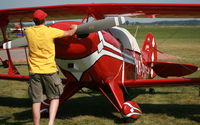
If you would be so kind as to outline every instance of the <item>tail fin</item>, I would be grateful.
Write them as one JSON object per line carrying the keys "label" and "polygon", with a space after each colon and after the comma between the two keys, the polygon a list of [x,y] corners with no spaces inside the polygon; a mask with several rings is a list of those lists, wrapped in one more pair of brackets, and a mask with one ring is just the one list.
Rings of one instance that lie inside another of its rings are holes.
{"label": "tail fin", "polygon": [[[156,62],[158,61],[157,52],[157,48],[156,41],[152,33],[148,33],[146,36],[142,49],[142,59],[143,63],[147,66],[149,66],[149,64],[153,64],[152,65],[154,64],[151,62]],[[151,67],[153,66],[150,66],[149,69],[149,78],[154,78],[156,75],[152,68]]]}
{"label": "tail fin", "polygon": [[187,75],[191,74],[199,69],[198,68],[196,65],[188,64],[179,63],[165,62],[158,62],[157,52],[157,48],[156,41],[152,33],[148,33],[146,36],[143,46],[142,51],[142,58],[143,64],[149,67],[148,70],[149,78],[153,78],[157,75],[161,77],[166,77],[173,76],[178,77]]}
{"label": "tail fin", "polygon": [[144,64],[146,64],[150,62],[157,62],[158,58],[157,57],[157,48],[156,41],[152,33],[148,33],[146,36],[142,49],[142,56]]}

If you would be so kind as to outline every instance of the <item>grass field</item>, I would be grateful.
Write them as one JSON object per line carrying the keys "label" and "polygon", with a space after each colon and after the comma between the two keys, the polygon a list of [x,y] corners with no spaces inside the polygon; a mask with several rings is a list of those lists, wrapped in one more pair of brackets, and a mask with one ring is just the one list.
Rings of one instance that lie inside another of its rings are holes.
{"label": "grass field", "polygon": [[[133,89],[129,91],[132,96],[130,98],[138,103],[142,109],[143,113],[140,119],[133,123],[127,123],[127,125],[199,125],[200,123],[200,104],[199,87],[174,87],[170,88],[166,87],[167,88],[155,88],[156,94],[150,94],[145,90],[139,90]],[[74,96],[63,104],[61,104],[59,109],[56,121],[56,125],[124,125],[123,121],[121,116],[107,100],[105,97],[98,93],[92,92],[88,89],[84,89],[84,93],[81,91]],[[179,26],[168,27],[164,26],[140,26],[138,33],[136,37],[141,46],[145,37],[146,33],[151,32],[155,35],[157,41],[158,49],[162,52],[177,56],[182,57],[182,59],[174,59],[170,61],[195,64],[200,67],[200,27],[194,26],[196,27],[186,26],[187,27]],[[27,92],[27,82],[0,80],[0,125],[32,125],[31,103],[28,97]],[[17,66],[22,72],[26,72],[26,65],[19,65]],[[126,27],[133,35],[136,29],[130,26]],[[200,77],[200,71],[198,71],[192,75],[187,77]],[[48,120],[47,118],[42,118],[41,121],[42,125],[47,124]],[[5,71],[1,65],[0,63],[0,71]]]}

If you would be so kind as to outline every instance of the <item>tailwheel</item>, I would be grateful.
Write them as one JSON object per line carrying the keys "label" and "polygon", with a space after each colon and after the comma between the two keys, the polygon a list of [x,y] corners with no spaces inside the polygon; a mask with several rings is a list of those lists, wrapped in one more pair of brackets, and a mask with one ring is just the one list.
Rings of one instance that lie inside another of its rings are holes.
{"label": "tailwheel", "polygon": [[131,123],[135,121],[141,116],[142,112],[140,108],[136,102],[132,101],[126,101],[123,105],[122,110],[122,114],[124,118],[126,123]]}
{"label": "tailwheel", "polygon": [[155,94],[155,89],[153,88],[149,88],[149,94]]}
{"label": "tailwheel", "polygon": [[132,118],[128,117],[130,118],[123,118],[125,119],[124,122],[127,123],[133,123],[138,119]]}

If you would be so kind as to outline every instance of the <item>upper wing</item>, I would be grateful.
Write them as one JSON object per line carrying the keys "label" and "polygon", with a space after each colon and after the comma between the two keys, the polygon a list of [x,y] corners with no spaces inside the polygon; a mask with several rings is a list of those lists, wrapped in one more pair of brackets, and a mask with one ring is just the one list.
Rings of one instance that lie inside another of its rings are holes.
{"label": "upper wing", "polygon": [[106,17],[107,16],[113,16],[119,15],[126,16],[139,16],[152,17],[156,16],[163,17],[188,17],[199,18],[200,16],[200,4],[179,4],[171,3],[173,4],[165,3],[161,4],[151,3],[94,3],[92,4],[68,4],[62,5],[48,6],[30,7],[22,8],[0,9],[0,20],[8,20],[11,22],[19,22],[20,20],[25,21],[31,21],[32,19],[32,13],[37,9],[42,9],[47,12],[49,16],[48,16],[47,20],[71,19],[78,19],[82,18],[87,15],[91,15],[95,17],[97,19],[102,19]]}

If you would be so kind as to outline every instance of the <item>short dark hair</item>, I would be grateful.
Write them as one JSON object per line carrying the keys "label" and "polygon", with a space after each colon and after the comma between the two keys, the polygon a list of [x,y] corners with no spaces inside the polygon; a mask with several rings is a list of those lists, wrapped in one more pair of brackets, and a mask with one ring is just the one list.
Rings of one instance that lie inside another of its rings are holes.
{"label": "short dark hair", "polygon": [[33,20],[35,24],[36,25],[40,25],[44,23],[46,21],[44,20],[40,20],[37,18],[33,18]]}

